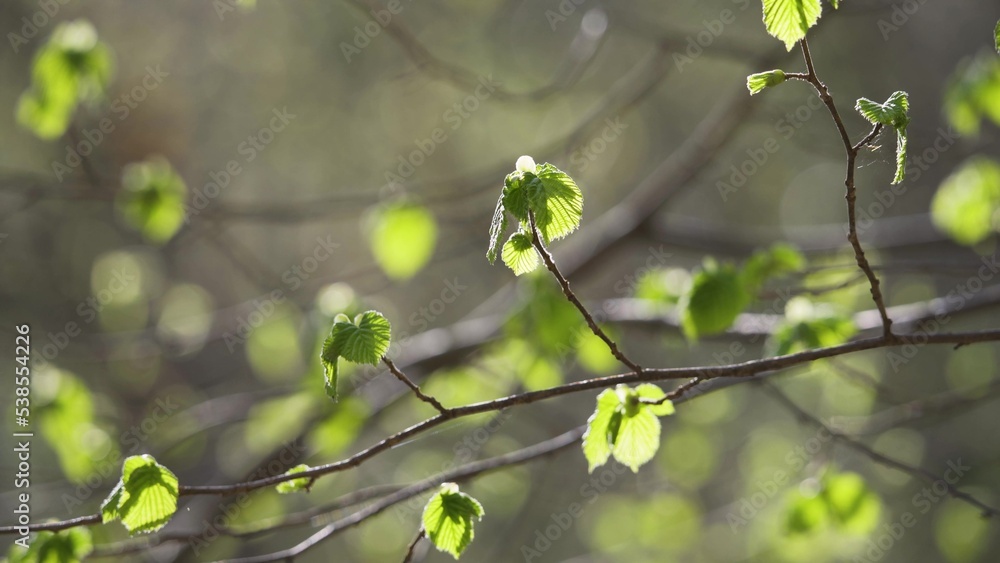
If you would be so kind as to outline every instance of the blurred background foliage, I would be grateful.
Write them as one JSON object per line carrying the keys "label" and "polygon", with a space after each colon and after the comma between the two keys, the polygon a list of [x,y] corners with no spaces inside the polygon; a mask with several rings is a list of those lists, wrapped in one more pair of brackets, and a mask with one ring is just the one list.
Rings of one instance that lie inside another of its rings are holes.
{"label": "blurred background foliage", "polygon": [[[310,5],[269,2],[16,2],[0,4],[0,77],[0,313],[8,343],[17,324],[30,323],[34,356],[33,417],[45,445],[33,451],[33,515],[60,518],[93,513],[118,477],[123,456],[150,452],[187,484],[227,483],[335,460],[434,414],[380,369],[345,365],[337,405],[324,396],[318,350],[335,314],[380,309],[393,323],[392,357],[445,405],[461,405],[621,370],[542,271],[520,280],[484,260],[490,216],[504,176],[521,153],[554,163],[574,177],[586,196],[582,233],[552,248],[580,296],[643,366],[713,365],[835,344],[879,326],[844,235],[843,150],[830,120],[805,85],[790,83],[749,98],[745,75],[772,67],[800,70],[800,59],[764,33],[758,1],[663,2],[401,2],[385,28],[386,7],[357,0]],[[485,476],[462,486],[487,509],[466,559],[538,561],[994,561],[1000,552],[995,525],[912,477],[835,444],[755,385],[738,385],[693,399],[665,422],[660,452],[637,476],[602,468],[589,477],[580,451]],[[858,179],[861,234],[896,314],[946,310],[948,330],[996,327],[997,282],[978,277],[983,260],[996,256],[1000,216],[1000,61],[991,46],[1000,5],[982,0],[947,2],[847,2],[810,33],[814,57],[844,114],[861,95],[881,100],[896,89],[910,92],[911,109],[909,178],[890,190],[894,143],[862,154]],[[953,463],[968,465],[957,484],[987,503],[998,503],[997,344],[918,349],[912,357],[874,350],[786,371],[772,380],[803,409],[887,455],[941,474]],[[167,531],[203,534],[217,521],[249,528],[365,487],[418,480],[459,464],[524,447],[585,422],[595,395],[585,393],[493,415],[467,418],[405,444],[355,470],[320,479],[308,495],[257,491],[247,503],[187,496]],[[399,559],[418,524],[423,499],[394,509],[310,552],[302,561]],[[301,527],[258,538],[163,544],[148,556],[158,561],[211,559],[284,548],[309,534]],[[62,533],[58,551],[75,556],[125,536],[119,526]],[[557,525],[575,504],[583,508],[565,531]],[[860,136],[868,125],[852,113],[847,126]],[[957,288],[976,290],[954,307]]]}

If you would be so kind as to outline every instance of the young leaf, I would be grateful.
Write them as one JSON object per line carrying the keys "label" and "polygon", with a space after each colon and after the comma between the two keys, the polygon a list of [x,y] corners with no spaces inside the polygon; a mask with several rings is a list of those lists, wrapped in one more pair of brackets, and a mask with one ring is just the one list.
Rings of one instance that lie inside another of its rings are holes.
{"label": "young leaf", "polygon": [[429,499],[422,516],[423,527],[428,538],[438,550],[450,554],[457,560],[474,538],[474,520],[481,520],[484,513],[482,505],[475,499],[465,493],[461,493],[456,483],[443,483],[437,493]]}
{"label": "young leaf", "polygon": [[621,403],[614,389],[606,389],[598,395],[596,409],[587,422],[587,429],[583,437],[583,452],[588,462],[588,472],[592,473],[596,468],[605,464],[611,455],[611,443],[608,438],[612,419],[615,413],[619,408]]}
{"label": "young leaf", "polygon": [[589,473],[606,462],[612,454],[617,461],[637,472],[640,467],[654,457],[659,447],[660,425],[657,416],[673,415],[674,405],[668,401],[658,405],[645,404],[642,400],[653,401],[662,399],[665,395],[656,385],[644,384],[634,389],[619,384],[615,389],[606,389],[598,397],[595,411],[588,420],[588,426],[583,438],[583,451],[588,463]]}
{"label": "young leaf", "polygon": [[750,296],[746,289],[740,274],[732,265],[720,266],[711,261],[706,263],[705,268],[696,274],[688,290],[679,303],[683,331],[689,339],[696,339],[701,336],[722,332],[729,328],[750,301]]}
{"label": "young leaf", "polygon": [[[307,489],[306,488],[312,479],[308,477],[305,477],[279,483],[276,487],[277,492],[280,494],[287,494]],[[311,468],[305,464],[300,464],[288,470],[284,475],[289,475],[303,472]]]}
{"label": "young leaf", "polygon": [[944,110],[950,124],[962,135],[977,135],[980,129],[981,123],[985,118],[1000,126],[1000,57],[984,52],[969,60],[963,61],[950,80],[945,93]]}
{"label": "young leaf", "polygon": [[433,254],[437,238],[437,224],[433,216],[426,208],[410,203],[401,203],[381,209],[375,215],[370,235],[370,243],[372,252],[381,269],[392,279],[401,280],[409,279],[424,267]]}
{"label": "young leaf", "polygon": [[123,171],[122,188],[118,193],[115,204],[119,214],[134,228],[143,234],[144,238],[152,242],[161,244],[171,239],[184,222],[185,216],[184,204],[187,193],[187,186],[166,159],[155,157],[142,162],[128,164]]}
{"label": "young leaf", "polygon": [[973,245],[985,240],[991,233],[1000,230],[998,215],[1000,208],[1000,162],[983,157],[975,157],[963,163],[959,168],[943,181],[932,201],[931,210],[933,223],[960,244]]}
{"label": "young leaf", "polygon": [[806,265],[806,260],[803,254],[793,246],[783,243],[778,243],[769,248],[757,251],[745,263],[742,270],[742,277],[749,292],[754,293],[769,279],[801,270]]}
{"label": "young leaf", "polygon": [[487,257],[491,265],[494,264],[500,247],[500,240],[507,228],[508,221],[505,207],[503,203],[504,199],[503,192],[498,200],[492,220],[489,233],[490,241],[487,253]]}
{"label": "young leaf", "polygon": [[324,343],[321,354],[327,393],[330,398],[337,400],[338,361],[340,357],[352,362],[377,365],[388,350],[390,344],[391,326],[388,320],[378,312],[371,310],[356,316],[353,322],[344,315],[337,315],[329,336]]}
{"label": "young leaf", "polygon": [[536,221],[536,225],[546,243],[562,238],[576,230],[581,223],[583,200],[582,193],[572,178],[551,164],[545,163],[537,167],[537,177],[541,182],[541,190],[537,189],[537,184],[531,184],[535,189],[529,192],[529,197]]}
{"label": "young leaf", "polygon": [[106,522],[116,519],[120,520],[130,534],[153,532],[160,529],[169,521],[177,509],[178,483],[176,476],[167,468],[157,463],[151,455],[129,456],[124,462],[121,480],[101,506],[102,521]]}
{"label": "young leaf", "polygon": [[763,17],[768,33],[785,43],[786,49],[790,51],[795,44],[804,37],[809,28],[816,24],[821,14],[822,8],[819,0],[763,0]]}
{"label": "young leaf", "polygon": [[829,307],[815,305],[803,297],[794,297],[787,303],[785,310],[785,319],[777,326],[767,342],[766,349],[770,355],[779,356],[806,350],[835,346],[844,343],[858,331],[851,318],[837,313]]}
{"label": "young leaf", "polygon": [[14,545],[8,555],[9,563],[76,563],[86,558],[93,551],[93,544],[91,532],[87,528],[77,527],[57,533],[46,531],[39,532],[26,551]]}
{"label": "young leaf", "polygon": [[909,122],[909,104],[907,92],[897,91],[891,95],[883,105],[865,98],[861,98],[857,101],[856,110],[871,123],[893,128],[897,134],[897,166],[893,184],[901,183],[905,176],[905,164],[908,144],[907,129]]}
{"label": "young leaf", "polygon": [[877,526],[881,509],[881,501],[868,487],[863,477],[856,473],[848,472],[833,474],[826,478],[823,486],[822,497],[826,502],[832,521],[845,530],[866,535]]}
{"label": "young leaf", "polygon": [[779,69],[753,74],[747,77],[747,86],[751,95],[755,95],[768,87],[772,87],[783,83],[786,79],[785,73]]}
{"label": "young leaf", "polygon": [[502,252],[502,258],[505,264],[518,276],[532,271],[538,266],[539,260],[538,254],[532,243],[531,236],[523,232],[519,232],[512,235],[508,241],[504,244]]}

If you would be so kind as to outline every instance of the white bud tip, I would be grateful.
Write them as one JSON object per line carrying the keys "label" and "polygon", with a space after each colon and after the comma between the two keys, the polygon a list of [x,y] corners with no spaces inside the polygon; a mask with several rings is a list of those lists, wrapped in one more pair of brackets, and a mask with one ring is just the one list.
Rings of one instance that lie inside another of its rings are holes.
{"label": "white bud tip", "polygon": [[528,172],[535,173],[537,169],[537,166],[533,158],[527,155],[523,155],[517,159],[516,164],[516,170],[520,172]]}

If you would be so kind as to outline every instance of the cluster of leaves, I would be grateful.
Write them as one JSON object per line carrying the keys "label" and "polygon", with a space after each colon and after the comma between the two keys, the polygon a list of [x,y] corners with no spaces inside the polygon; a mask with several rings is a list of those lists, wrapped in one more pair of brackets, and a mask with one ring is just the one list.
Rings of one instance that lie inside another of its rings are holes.
{"label": "cluster of leaves", "polygon": [[583,197],[579,187],[568,175],[549,163],[538,165],[530,156],[521,156],[516,163],[516,170],[505,177],[504,188],[495,210],[490,229],[490,242],[487,255],[490,262],[494,264],[500,245],[500,240],[508,227],[508,213],[518,221],[519,228],[502,247],[501,255],[504,262],[518,276],[532,271],[538,266],[539,257],[533,245],[534,235],[531,229],[532,220],[544,243],[563,238],[578,228],[582,218]]}
{"label": "cluster of leaves", "polygon": [[660,388],[652,384],[642,384],[634,388],[619,384],[615,389],[607,389],[598,395],[596,409],[588,420],[582,446],[590,472],[605,464],[611,456],[635,472],[643,465],[654,457],[659,447],[661,427],[657,417],[674,414],[674,407]]}
{"label": "cluster of leaves", "polygon": [[32,83],[29,89],[23,93],[18,103],[16,116],[19,123],[42,139],[54,139],[65,132],[79,103],[93,103],[103,98],[113,72],[112,56],[106,45],[99,41],[96,32],[91,24],[82,20],[59,24],[46,43],[35,56],[32,67]]}
{"label": "cluster of leaves", "polygon": [[814,494],[805,494],[799,488],[790,494],[788,509],[786,516],[786,529],[789,534],[812,534],[828,528],[852,534],[867,535],[879,524],[882,503],[878,496],[869,489],[863,477],[853,472],[837,472],[830,470],[821,478],[819,491]]}

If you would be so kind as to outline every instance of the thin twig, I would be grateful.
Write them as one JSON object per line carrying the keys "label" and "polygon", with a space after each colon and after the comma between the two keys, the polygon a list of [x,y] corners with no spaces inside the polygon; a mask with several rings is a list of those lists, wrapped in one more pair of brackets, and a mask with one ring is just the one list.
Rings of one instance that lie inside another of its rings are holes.
{"label": "thin twig", "polygon": [[419,399],[431,405],[443,416],[449,416],[449,410],[442,405],[437,399],[422,392],[419,386],[409,379],[405,374],[400,371],[390,359],[383,357],[383,361],[394,376],[408,386]]}
{"label": "thin twig", "polygon": [[411,542],[408,547],[405,555],[401,563],[411,563],[416,548],[420,541],[425,535],[425,532],[422,527],[415,536]]}
{"label": "thin twig", "polygon": [[854,250],[856,262],[869,280],[871,294],[882,320],[883,336],[888,339],[893,339],[893,334],[891,329],[892,321],[887,312],[879,280],[868,261],[859,239],[857,230],[856,203],[857,197],[855,179],[857,155],[860,149],[872,142],[881,130],[881,125],[876,125],[868,135],[857,144],[853,144],[835,103],[826,86],[817,75],[807,40],[802,38],[800,45],[808,72],[806,74],[794,73],[785,76],[808,82],[815,88],[821,100],[827,107],[836,125],[842,139],[847,155],[847,169],[845,182],[848,207],[848,239]]}
{"label": "thin twig", "polygon": [[606,343],[614,357],[629,368],[636,374],[643,373],[643,368],[631,360],[622,353],[616,343],[599,327],[591,314],[577,297],[571,289],[568,281],[559,270],[550,254],[543,244],[536,225],[533,211],[528,211],[530,229],[532,233],[532,243],[548,269],[558,281],[564,295],[581,313],[593,333]]}
{"label": "thin twig", "polygon": [[833,439],[867,456],[877,463],[892,468],[919,478],[928,483],[935,484],[939,483],[943,484],[950,496],[963,501],[979,509],[983,517],[991,517],[1000,516],[1000,510],[986,504],[972,496],[958,489],[942,477],[922,468],[910,465],[880,453],[865,444],[832,429],[820,420],[800,407],[793,401],[772,385],[763,384],[769,393],[796,415],[800,419],[808,422],[828,432]]}

